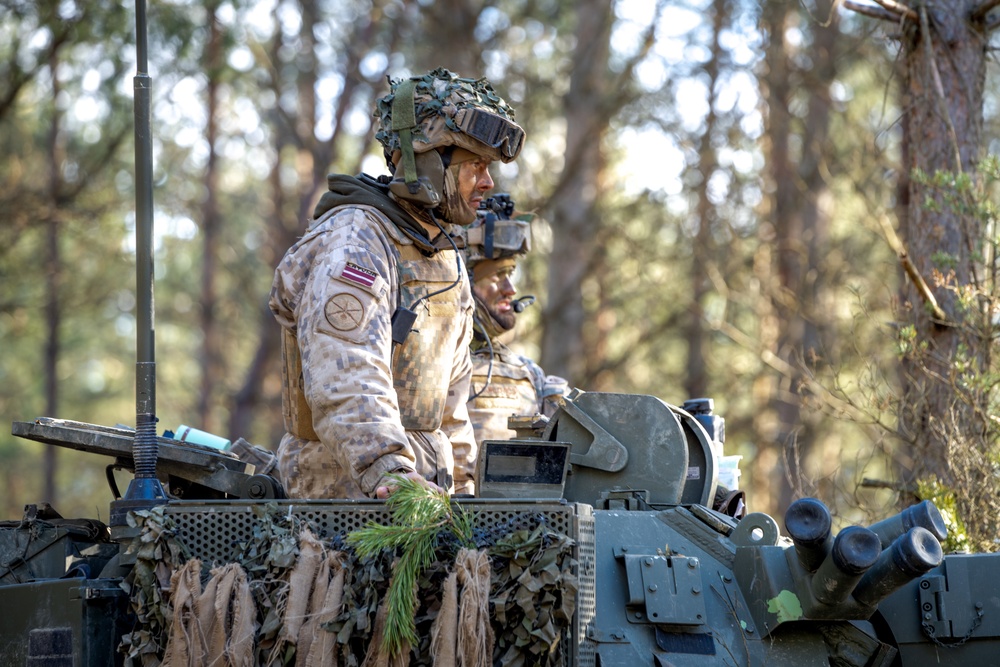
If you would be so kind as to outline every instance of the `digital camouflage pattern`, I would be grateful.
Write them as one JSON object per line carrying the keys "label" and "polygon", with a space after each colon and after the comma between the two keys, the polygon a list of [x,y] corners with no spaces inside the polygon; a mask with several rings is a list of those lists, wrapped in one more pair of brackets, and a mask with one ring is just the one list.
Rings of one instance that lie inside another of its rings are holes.
{"label": "digital camouflage pattern", "polygon": [[[511,161],[495,148],[489,147],[463,133],[455,123],[456,114],[464,109],[481,109],[513,122],[514,110],[495,91],[487,79],[463,78],[444,68],[438,68],[420,77],[412,77],[416,82],[414,94],[415,118],[417,125],[413,132],[413,147],[416,154],[441,146],[456,145],[494,160]],[[389,163],[393,154],[401,149],[399,134],[392,129],[392,109],[395,90],[403,80],[390,80],[391,93],[378,100],[374,115],[378,120],[378,128],[375,137],[383,147],[386,159]]]}
{"label": "digital camouflage pattern", "polygon": [[[301,376],[286,372],[286,394],[301,391],[302,401],[290,400],[285,408],[306,405],[310,414],[303,419],[289,419],[278,451],[280,479],[291,498],[359,498],[372,496],[385,475],[398,470],[415,470],[447,490],[472,493],[476,447],[466,408],[471,367],[468,349],[473,303],[467,277],[458,270],[454,250],[441,250],[429,256],[374,206],[350,205],[331,209],[317,218],[304,237],[288,251],[276,271],[269,305],[280,325],[293,336],[301,361]],[[398,305],[416,310],[417,318],[405,343],[394,347],[391,340],[391,318]]]}
{"label": "digital camouflage pattern", "polygon": [[[488,440],[505,440],[515,437],[516,432],[507,426],[510,416],[532,416],[538,414],[551,417],[559,407],[558,399],[568,391],[568,382],[559,376],[546,375],[538,363],[515,353],[498,341],[494,339],[492,371],[490,371],[490,349],[484,345],[473,351],[472,358],[473,370],[471,392],[468,410],[478,444]],[[491,380],[487,386],[488,374]]]}

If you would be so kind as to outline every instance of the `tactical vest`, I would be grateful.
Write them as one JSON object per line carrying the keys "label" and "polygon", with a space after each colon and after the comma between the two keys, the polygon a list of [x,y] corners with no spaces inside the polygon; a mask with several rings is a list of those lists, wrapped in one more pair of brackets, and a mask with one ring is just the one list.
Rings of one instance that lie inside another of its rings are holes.
{"label": "tactical vest", "polygon": [[[457,278],[465,280],[464,273],[459,272],[454,252],[442,251],[429,257],[413,244],[396,242],[396,304],[415,311],[418,316],[405,343],[393,347],[391,364],[394,389],[397,393],[402,426],[407,430],[432,431],[440,427],[450,388],[451,362],[446,368],[436,369],[433,361],[440,358],[441,345],[454,325],[461,302],[461,282],[448,290]],[[313,427],[312,413],[305,396],[301,361],[296,334],[282,327],[282,349],[283,413],[286,430],[296,437],[315,441],[320,439]],[[349,206],[369,210],[382,227],[388,228],[392,223],[386,222],[381,214],[369,206]],[[334,215],[345,206],[329,210],[324,218]],[[386,254],[393,259],[394,253],[387,247]]]}

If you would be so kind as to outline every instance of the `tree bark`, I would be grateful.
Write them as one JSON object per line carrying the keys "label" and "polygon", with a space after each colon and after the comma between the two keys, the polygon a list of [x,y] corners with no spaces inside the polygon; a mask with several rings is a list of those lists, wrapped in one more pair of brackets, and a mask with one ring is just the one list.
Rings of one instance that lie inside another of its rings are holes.
{"label": "tree bark", "polygon": [[578,24],[576,31],[577,45],[569,90],[563,102],[566,121],[566,146],[563,171],[556,196],[550,202],[554,240],[548,279],[548,301],[541,316],[545,324],[541,348],[541,364],[547,372],[567,378],[571,384],[581,384],[588,356],[584,342],[588,318],[583,295],[583,284],[588,277],[596,280],[594,243],[600,228],[598,205],[602,186],[601,178],[605,164],[602,142],[608,123],[602,112],[606,105],[607,66],[612,15],[610,5],[602,0],[586,0],[577,5]]}
{"label": "tree bark", "polygon": [[[903,472],[903,482],[934,476],[946,484],[953,483],[949,459],[950,442],[982,443],[984,407],[983,397],[962,389],[955,363],[967,355],[975,368],[983,370],[987,342],[967,338],[962,325],[965,317],[953,292],[942,283],[964,286],[977,279],[973,250],[984,232],[978,219],[958,212],[945,201],[944,191],[911,177],[906,216],[901,222],[901,237],[915,269],[927,283],[949,322],[936,321],[911,281],[905,282],[901,291],[905,322],[915,329],[914,345],[901,361],[903,398],[899,415],[899,430],[907,443],[913,468]],[[907,170],[932,176],[940,171],[973,175],[980,157],[987,37],[982,23],[968,19],[978,3],[968,0],[936,0],[915,8],[921,19],[907,21],[902,32],[905,78]]]}
{"label": "tree bark", "polygon": [[[45,403],[46,415],[58,416],[59,400],[58,365],[61,347],[60,326],[62,316],[60,300],[62,270],[59,244],[60,226],[60,195],[62,152],[59,145],[61,113],[57,101],[60,90],[60,83],[57,75],[59,63],[58,51],[54,50],[50,53],[49,65],[52,87],[52,116],[47,139],[48,161],[48,185],[50,205],[45,223],[46,235],[46,304],[45,308],[46,336],[44,359],[45,377]],[[43,471],[43,500],[55,506],[58,501],[56,480],[58,469],[58,447],[45,447]]]}
{"label": "tree bark", "polygon": [[[482,47],[475,38],[474,29],[478,22],[481,7],[479,3],[471,3],[466,0],[439,0],[427,5],[424,10],[427,14],[422,22],[424,39],[420,40],[414,74],[420,74],[438,67],[444,67],[464,77],[477,78],[484,76],[482,56]],[[443,44],[448,44],[447,50],[439,47]]]}
{"label": "tree bark", "polygon": [[202,335],[201,366],[201,382],[196,409],[200,428],[212,432],[216,426],[212,415],[213,393],[221,386],[223,357],[216,315],[218,297],[217,290],[217,264],[221,223],[218,203],[219,161],[216,146],[218,139],[218,115],[220,72],[223,65],[221,38],[216,12],[217,7],[212,6],[209,12],[209,35],[205,50],[206,73],[207,77],[206,104],[207,124],[205,138],[208,145],[208,157],[205,169],[205,195],[201,212],[202,250],[200,313],[199,323]]}

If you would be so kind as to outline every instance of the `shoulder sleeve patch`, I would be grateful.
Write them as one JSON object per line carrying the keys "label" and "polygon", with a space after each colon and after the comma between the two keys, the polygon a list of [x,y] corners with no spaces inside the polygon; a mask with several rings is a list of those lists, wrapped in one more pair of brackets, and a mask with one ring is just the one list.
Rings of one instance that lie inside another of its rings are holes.
{"label": "shoulder sleeve patch", "polygon": [[329,273],[331,280],[319,325],[319,330],[354,343],[361,343],[367,339],[369,334],[368,330],[372,319],[389,290],[388,284],[378,273],[355,262],[341,261]]}
{"label": "shoulder sleeve patch", "polygon": [[343,332],[352,331],[360,327],[365,320],[366,310],[365,305],[354,295],[346,292],[342,292],[332,296],[325,305],[325,316],[328,322],[335,330]]}
{"label": "shoulder sleeve patch", "polygon": [[387,283],[376,271],[345,260],[339,264],[332,273],[332,277],[353,286],[367,291],[377,298],[381,298],[385,293],[388,287]]}

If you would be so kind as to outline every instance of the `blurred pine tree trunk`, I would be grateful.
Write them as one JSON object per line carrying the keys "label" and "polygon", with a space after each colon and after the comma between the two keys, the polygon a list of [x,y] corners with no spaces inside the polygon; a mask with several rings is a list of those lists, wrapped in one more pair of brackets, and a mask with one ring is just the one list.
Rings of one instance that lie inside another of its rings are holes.
{"label": "blurred pine tree trunk", "polygon": [[[765,286],[759,308],[762,347],[777,359],[777,370],[757,378],[755,403],[761,408],[754,422],[759,454],[753,462],[754,478],[765,482],[754,488],[754,498],[780,515],[797,496],[817,494],[807,465],[815,447],[816,432],[801,402],[809,395],[804,374],[811,374],[835,345],[825,338],[823,322],[830,314],[825,305],[823,253],[829,250],[828,241],[830,184],[829,177],[831,104],[830,88],[837,75],[839,20],[832,3],[822,1],[807,18],[796,6],[768,2],[761,19],[767,35],[763,87],[767,108],[765,132],[766,176],[771,192],[761,224],[762,253],[757,260],[761,284]],[[789,30],[806,33],[801,46],[786,39]]]}
{"label": "blurred pine tree trunk", "polygon": [[542,342],[541,363],[546,372],[568,378],[573,385],[585,381],[587,365],[599,365],[600,360],[586,347],[588,319],[583,293],[585,283],[603,280],[603,267],[594,262],[599,253],[596,241],[600,236],[601,220],[598,208],[603,186],[602,177],[605,164],[602,142],[608,127],[608,61],[612,14],[610,4],[600,0],[584,0],[577,5],[576,47],[569,89],[563,101],[566,124],[566,146],[563,169],[557,190],[549,202],[554,238],[554,247],[549,266],[547,299],[542,318],[545,324]]}
{"label": "blurred pine tree trunk", "polygon": [[903,283],[901,325],[913,327],[913,344],[900,367],[903,393],[898,425],[909,455],[909,469],[903,471],[903,482],[934,476],[949,486],[954,483],[949,454],[954,445],[981,447],[989,408],[986,393],[963,385],[961,365],[986,372],[991,340],[978,338],[969,327],[980,303],[966,311],[953,287],[975,286],[982,279],[979,253],[984,231],[982,220],[958,210],[946,201],[948,192],[913,176],[917,170],[931,177],[939,171],[974,177],[981,154],[987,38],[981,16],[976,18],[975,10],[983,2],[967,0],[910,5],[914,7],[903,25],[902,41],[905,75],[903,85],[908,161],[905,167],[910,173],[906,216],[900,222],[900,233],[910,260],[939,306],[936,313],[928,297],[919,291],[913,278]]}
{"label": "blurred pine tree trunk", "polygon": [[709,384],[706,357],[708,338],[704,312],[707,299],[712,290],[708,272],[709,263],[716,257],[715,229],[719,223],[717,212],[711,201],[709,190],[711,176],[719,166],[714,139],[717,133],[718,116],[716,112],[716,100],[724,51],[720,42],[721,33],[728,24],[728,1],[714,0],[711,10],[710,58],[704,67],[708,91],[708,110],[697,146],[698,159],[695,192],[695,225],[689,278],[691,307],[687,315],[688,322],[684,328],[687,345],[687,354],[683,381],[686,398],[707,397]]}
{"label": "blurred pine tree trunk", "polygon": [[225,55],[217,16],[218,6],[213,3],[206,7],[208,14],[208,35],[202,61],[205,65],[204,73],[207,79],[205,101],[206,126],[205,133],[208,155],[204,171],[205,193],[201,208],[201,230],[202,252],[199,324],[201,332],[201,347],[200,360],[201,382],[195,408],[199,427],[210,432],[217,431],[213,408],[213,394],[223,388],[224,355],[221,334],[217,325],[218,298],[217,281],[219,245],[222,222],[219,208],[220,162],[218,153],[220,101],[220,78],[223,73]]}

